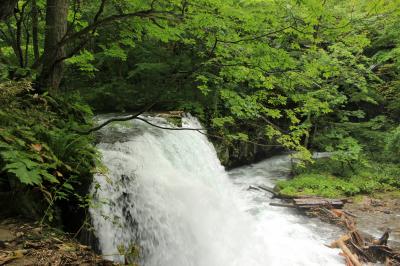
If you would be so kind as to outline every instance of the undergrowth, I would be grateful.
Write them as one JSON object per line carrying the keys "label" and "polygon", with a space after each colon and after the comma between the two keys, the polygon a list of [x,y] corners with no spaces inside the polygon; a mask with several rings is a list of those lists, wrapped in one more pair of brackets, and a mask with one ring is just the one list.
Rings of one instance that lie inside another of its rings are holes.
{"label": "undergrowth", "polygon": [[282,195],[292,196],[301,195],[311,195],[327,197],[331,198],[353,196],[363,194],[370,194],[378,192],[382,192],[395,191],[400,189],[400,165],[390,162],[378,162],[369,160],[362,165],[354,165],[352,169],[346,168],[344,170],[341,163],[333,159],[325,158],[323,159],[318,159],[315,163],[304,168],[297,167],[294,169],[295,177],[289,180],[280,181],[277,185]]}
{"label": "undergrowth", "polygon": [[[35,200],[40,199],[35,204],[40,206],[36,215],[42,215],[42,221],[53,221],[57,212],[57,202],[74,202],[72,207],[79,208],[87,204],[86,193],[91,180],[93,170],[98,160],[98,156],[91,136],[77,133],[91,126],[92,113],[89,107],[80,101],[77,95],[50,96],[46,94],[41,95],[34,93],[29,81],[20,82],[5,82],[0,84],[0,192],[12,192],[14,196],[35,193]],[[8,208],[30,208],[21,201],[21,205],[14,201],[14,206]]]}

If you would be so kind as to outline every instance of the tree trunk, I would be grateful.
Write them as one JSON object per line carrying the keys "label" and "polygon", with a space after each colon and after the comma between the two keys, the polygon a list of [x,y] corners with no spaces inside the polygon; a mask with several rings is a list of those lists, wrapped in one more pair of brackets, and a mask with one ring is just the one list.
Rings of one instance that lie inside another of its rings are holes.
{"label": "tree trunk", "polygon": [[38,28],[38,9],[37,5],[36,0],[32,0],[31,4],[32,10],[31,16],[32,14],[32,42],[33,46],[34,56],[35,62],[37,59],[38,61],[40,56],[39,51],[39,47]]}
{"label": "tree trunk", "polygon": [[0,21],[3,21],[13,14],[14,8],[16,5],[18,0],[0,0]]}
{"label": "tree trunk", "polygon": [[64,72],[63,59],[66,55],[64,47],[59,45],[60,42],[66,34],[67,30],[68,0],[47,0],[46,15],[46,23],[45,38],[43,60],[43,65],[39,80],[41,88],[41,90],[47,90],[51,93],[58,90]]}
{"label": "tree trunk", "polygon": [[23,9],[18,11],[19,15],[18,17],[15,13],[16,24],[16,28],[15,41],[18,53],[17,55],[19,62],[20,67],[24,67],[24,60],[22,48],[22,23],[24,18],[24,14],[25,4],[23,8],[21,8]]}

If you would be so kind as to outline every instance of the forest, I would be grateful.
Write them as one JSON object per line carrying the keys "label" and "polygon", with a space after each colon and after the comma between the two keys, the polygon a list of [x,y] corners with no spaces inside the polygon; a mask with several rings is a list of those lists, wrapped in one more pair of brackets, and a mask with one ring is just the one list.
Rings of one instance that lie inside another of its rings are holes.
{"label": "forest", "polygon": [[[112,114],[117,117],[128,113],[134,121],[143,113],[158,113],[178,111],[196,116],[217,151],[220,161],[228,169],[256,162],[276,154],[289,153],[295,162],[289,179],[278,181],[275,188],[283,196],[321,196],[327,198],[344,198],[383,195],[400,199],[400,0],[105,0],[0,0],[0,216],[5,217],[24,217],[69,232],[81,232],[85,226],[90,226],[89,209],[93,204],[93,195],[89,192],[94,174],[107,171],[98,148],[98,114]],[[313,152],[328,152],[328,158],[315,159]]]}

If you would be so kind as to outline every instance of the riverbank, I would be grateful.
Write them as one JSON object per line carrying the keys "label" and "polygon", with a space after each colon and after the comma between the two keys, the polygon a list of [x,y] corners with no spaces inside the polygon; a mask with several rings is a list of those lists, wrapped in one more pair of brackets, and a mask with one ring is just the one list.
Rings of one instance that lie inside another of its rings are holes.
{"label": "riverbank", "polygon": [[400,229],[398,221],[400,214],[400,197],[395,193],[392,195],[385,194],[342,199],[329,199],[320,197],[303,195],[302,197],[292,198],[283,198],[278,194],[269,188],[250,186],[251,190],[262,190],[273,194],[273,198],[279,198],[284,201],[281,203],[273,202],[269,205],[292,209],[296,209],[298,213],[304,216],[314,218],[318,218],[323,222],[338,226],[341,230],[336,232],[335,241],[329,242],[331,248],[340,248],[342,251],[341,255],[346,259],[346,265],[354,265],[359,266],[370,263],[383,263],[388,266],[393,265],[400,265],[400,254],[399,235]]}
{"label": "riverbank", "polygon": [[292,170],[292,178],[277,182],[276,187],[278,197],[321,197],[339,199],[345,199],[343,209],[354,214],[354,218],[357,223],[360,230],[375,237],[380,237],[388,228],[391,229],[390,237],[393,241],[394,247],[400,247],[400,223],[398,222],[400,218],[400,192],[399,166],[395,163],[370,160],[363,166],[355,164],[352,168],[344,168],[342,164],[333,158],[323,158],[315,160],[314,164],[309,165],[305,168],[295,166]]}
{"label": "riverbank", "polygon": [[400,251],[400,193],[387,193],[385,194],[381,193],[369,196],[357,196],[352,202],[345,204],[344,209],[345,210],[352,213],[359,229],[364,232],[375,237],[379,237],[388,229],[390,229],[390,235],[388,243],[391,247],[399,251]]}
{"label": "riverbank", "polygon": [[0,265],[18,266],[25,265],[29,266],[36,265],[50,265],[54,266],[61,265],[78,265],[89,266],[93,265],[104,266],[108,266],[117,265],[109,261],[105,260],[100,256],[96,254],[89,246],[83,245],[76,240],[73,236],[46,226],[39,226],[36,222],[24,221],[20,219],[7,219],[5,220],[0,220]]}

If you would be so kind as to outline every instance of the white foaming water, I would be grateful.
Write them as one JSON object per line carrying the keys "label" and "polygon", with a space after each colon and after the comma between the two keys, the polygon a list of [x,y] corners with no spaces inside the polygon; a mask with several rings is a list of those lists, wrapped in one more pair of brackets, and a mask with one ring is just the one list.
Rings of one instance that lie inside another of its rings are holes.
{"label": "white foaming water", "polygon": [[[99,240],[101,251],[107,258],[119,261],[124,259],[118,255],[118,246],[128,246],[135,243],[141,247],[141,265],[150,266],[237,266],[296,265],[343,265],[342,259],[337,255],[338,251],[328,248],[323,245],[331,240],[329,235],[337,229],[310,219],[306,219],[284,208],[269,206],[269,196],[258,190],[248,190],[249,185],[273,185],[273,178],[282,178],[288,175],[290,163],[288,156],[276,157],[251,166],[238,168],[227,173],[220,164],[213,146],[205,136],[195,131],[173,131],[157,129],[138,121],[131,121],[125,124],[102,129],[102,141],[98,146],[102,153],[104,164],[110,169],[107,175],[97,175],[92,189],[98,202],[106,202],[98,207],[91,209],[92,221]],[[189,116],[183,119],[183,127],[201,128],[197,120]],[[154,123],[172,127],[164,119],[147,117]]]}

